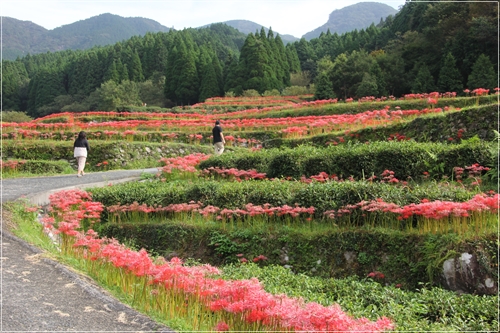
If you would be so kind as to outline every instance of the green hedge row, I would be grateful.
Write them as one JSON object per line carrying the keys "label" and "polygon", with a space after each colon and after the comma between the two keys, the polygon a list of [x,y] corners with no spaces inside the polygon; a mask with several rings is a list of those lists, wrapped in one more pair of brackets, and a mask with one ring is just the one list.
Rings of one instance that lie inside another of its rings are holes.
{"label": "green hedge row", "polygon": [[[137,165],[144,167],[146,163],[151,167],[161,166],[159,160],[163,157],[185,156],[194,153],[202,153],[209,154],[213,153],[213,147],[205,145],[193,145],[178,143],[129,142],[125,141],[107,141],[89,140],[90,146],[90,153],[87,159],[88,171],[98,171],[123,168],[124,169],[137,167]],[[31,160],[64,161],[74,163],[73,150],[73,142],[65,141],[41,140],[3,140],[2,144],[3,154],[4,158]],[[109,163],[105,166],[101,163],[105,161]]]}
{"label": "green hedge row", "polygon": [[210,205],[229,209],[243,208],[248,202],[257,205],[269,204],[273,206],[279,206],[286,205],[293,206],[297,204],[303,207],[315,207],[317,216],[328,210],[337,209],[350,204],[356,204],[363,200],[374,200],[378,198],[401,205],[420,202],[424,198],[434,200],[467,201],[475,194],[461,186],[452,186],[442,183],[430,183],[413,186],[400,186],[387,183],[359,181],[331,182],[323,183],[315,182],[310,184],[294,181],[251,181],[235,182],[206,180],[193,183],[180,181],[166,182],[147,180],[147,181],[122,184],[106,187],[88,189],[92,194],[93,200],[101,202],[106,206],[120,204],[124,205],[134,203],[165,206],[170,204],[187,203],[191,201],[200,202],[205,206]]}
{"label": "green hedge row", "polygon": [[70,165],[67,161],[55,161],[33,160],[26,160],[18,164],[15,170],[4,169],[2,172],[6,175],[10,173],[18,173],[41,174],[60,174],[72,169]]}
{"label": "green hedge row", "polygon": [[132,244],[137,248],[145,248],[148,252],[167,257],[193,258],[216,266],[238,262],[241,254],[250,261],[261,254],[268,258],[262,265],[277,265],[290,267],[293,272],[306,274],[312,276],[343,278],[355,275],[366,277],[369,272],[376,271],[383,272],[386,277],[383,282],[390,284],[401,283],[405,289],[419,288],[419,283],[431,283],[440,286],[443,261],[452,255],[464,252],[474,253],[484,260],[480,263],[480,267],[496,277],[494,264],[497,249],[495,245],[496,234],[486,235],[480,239],[462,240],[457,234],[431,235],[420,235],[388,230],[333,230],[326,232],[305,234],[286,228],[270,228],[265,231],[253,231],[249,229],[239,228],[229,231],[224,231],[212,224],[201,227],[188,226],[179,221],[166,221],[160,224],[105,224],[99,232],[103,236],[115,238],[127,244]]}
{"label": "green hedge row", "polygon": [[492,144],[476,141],[456,145],[433,143],[419,143],[411,141],[397,142],[375,142],[367,144],[357,143],[351,143],[323,148],[318,148],[310,146],[300,146],[293,149],[273,149],[256,152],[225,154],[217,157],[213,157],[200,163],[200,169],[212,167],[245,169],[243,170],[255,169],[260,172],[265,172],[269,178],[282,177],[292,177],[297,179],[304,175],[309,176],[324,172],[341,176],[345,179],[352,175],[355,179],[369,178],[373,174],[378,176],[385,170],[395,171],[395,177],[401,180],[413,179],[418,180],[422,178],[424,172],[430,173],[433,177],[440,178],[444,176],[453,177],[453,167],[463,167],[478,163],[483,166],[493,166],[495,157]]}
{"label": "green hedge row", "polygon": [[[381,102],[369,102],[357,103],[359,102],[333,104],[316,107],[310,107],[299,110],[295,109],[291,109],[280,111],[263,112],[255,115],[249,115],[245,118],[278,118],[287,117],[310,116],[322,115],[345,114],[352,114],[361,113],[367,111],[380,110],[388,106],[394,111],[398,106],[401,110],[422,110],[420,109],[431,108],[426,99],[417,99],[413,100],[389,100]],[[459,108],[471,107],[476,105],[480,105],[498,103],[498,95],[488,95],[490,96],[470,97],[444,98],[438,99],[438,103],[432,107],[443,108],[447,106]]]}
{"label": "green hedge row", "polygon": [[427,117],[420,117],[408,122],[368,128],[350,132],[349,135],[342,133],[331,133],[318,135],[311,137],[295,139],[287,139],[276,137],[263,142],[264,148],[268,148],[288,147],[292,148],[304,144],[308,144],[316,146],[323,147],[334,141],[340,143],[340,137],[347,142],[387,141],[390,136],[400,135],[405,139],[410,139],[420,142],[441,142],[456,143],[462,140],[471,138],[475,136],[483,140],[490,141],[495,138],[494,130],[498,130],[498,104],[490,104],[477,107],[475,106],[467,108],[458,112],[446,112],[438,115],[434,115]]}

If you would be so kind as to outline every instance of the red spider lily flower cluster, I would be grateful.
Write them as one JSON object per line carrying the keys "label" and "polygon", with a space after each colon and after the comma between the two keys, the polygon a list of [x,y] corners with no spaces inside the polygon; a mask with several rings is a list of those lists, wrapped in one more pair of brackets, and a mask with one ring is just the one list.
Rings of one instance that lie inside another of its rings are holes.
{"label": "red spider lily flower cluster", "polygon": [[174,139],[178,137],[178,134],[174,133],[162,133],[161,136],[164,137],[171,139]]}
{"label": "red spider lily flower cluster", "polygon": [[395,183],[399,183],[399,180],[393,175],[395,174],[394,171],[388,170],[384,170],[381,175],[382,179],[381,182]]}
{"label": "red spider lily flower cluster", "polygon": [[452,216],[457,217],[467,217],[474,212],[489,212],[493,214],[498,214],[500,199],[499,194],[493,194],[489,195],[484,193],[475,195],[471,200],[464,202],[438,201],[429,201],[425,199],[421,200],[421,203],[415,204],[410,204],[402,207],[393,203],[388,203],[380,199],[369,201],[363,201],[354,205],[349,205],[337,210],[330,210],[323,213],[327,218],[335,218],[347,213],[352,213],[355,209],[359,209],[370,212],[386,212],[397,214],[400,220],[409,218],[413,216],[420,216],[426,218],[438,220],[445,219]]}
{"label": "red spider lily flower cluster", "polygon": [[87,220],[91,225],[100,221],[100,214],[104,209],[101,203],[91,201],[91,197],[89,193],[81,190],[67,190],[58,192],[49,196],[50,202],[48,209],[50,217],[45,217],[41,220],[46,228],[56,227],[55,228],[56,233],[61,233],[72,236],[77,235],[81,220]]}
{"label": "red spider lily flower cluster", "polygon": [[386,276],[382,273],[378,271],[373,271],[375,272],[371,272],[366,276],[378,280],[386,278],[384,277]]}
{"label": "red spider lily flower cluster", "polygon": [[178,170],[182,172],[195,172],[197,171],[195,167],[202,161],[207,159],[211,156],[201,153],[195,153],[183,157],[179,157],[165,158],[159,160],[166,165],[160,169],[161,171],[167,173],[172,173],[173,170]]}
{"label": "red spider lily flower cluster", "polygon": [[475,180],[478,182],[482,181],[477,177],[480,177],[484,171],[489,171],[490,169],[489,167],[485,167],[480,165],[476,163],[470,166],[466,166],[465,168],[458,167],[454,167],[453,170],[454,171],[457,182],[462,182],[463,180],[463,175],[466,170],[469,178],[477,179]]}
{"label": "red spider lily flower cluster", "polygon": [[315,207],[304,208],[297,205],[294,207],[286,205],[274,207],[269,204],[260,205],[256,205],[249,203],[245,205],[244,209],[223,209],[210,205],[203,207],[200,202],[196,203],[194,202],[178,204],[172,204],[165,206],[151,206],[134,202],[133,204],[127,205],[112,205],[105,208],[112,214],[117,217],[124,213],[133,212],[138,212],[146,214],[153,213],[197,213],[205,217],[215,216],[219,220],[224,218],[229,219],[247,216],[253,217],[258,216],[279,217],[283,216],[298,217],[302,214],[314,215]]}
{"label": "red spider lily flower cluster", "polygon": [[402,99],[407,100],[415,100],[413,99],[427,100],[427,101],[431,100],[433,105],[434,104],[438,102],[436,101],[440,98],[455,98],[456,96],[456,92],[448,92],[442,93],[436,92],[433,92],[429,93],[425,93],[409,94],[405,94]]}
{"label": "red spider lily flower cluster", "polygon": [[306,183],[310,183],[314,181],[322,183],[329,181],[343,181],[343,179],[339,179],[339,178],[336,174],[329,175],[325,172],[321,172],[317,175],[313,175],[308,178],[304,176],[301,177],[300,181]]}
{"label": "red spider lily flower cluster", "polygon": [[3,170],[15,170],[21,165],[25,164],[28,161],[24,160],[10,160],[6,161],[0,160],[0,169]]}
{"label": "red spider lily flower cluster", "polygon": [[472,89],[472,94],[475,94],[477,96],[488,95],[489,91],[489,89],[482,88],[478,88],[473,90]]}
{"label": "red spider lily flower cluster", "polygon": [[241,170],[234,168],[227,169],[223,168],[215,167],[210,167],[202,170],[202,175],[206,177],[208,176],[217,175],[223,177],[223,178],[234,179],[237,181],[253,179],[258,180],[266,179],[266,173],[258,173],[255,169],[247,170]]}
{"label": "red spider lily flower cluster", "polygon": [[308,130],[308,127],[306,126],[296,126],[292,127],[288,127],[280,131],[282,133],[288,134],[289,137],[294,137],[301,136],[307,134]]}
{"label": "red spider lily flower cluster", "polygon": [[[99,239],[97,233],[92,230],[85,232],[77,231],[79,222],[88,214],[89,207],[81,204],[90,199],[90,195],[83,191],[61,191],[51,196],[50,206],[53,212],[57,212],[60,217],[70,217],[74,222],[73,232],[66,235],[75,236],[75,241],[71,247],[76,254],[87,260],[105,264],[109,263],[114,267],[137,277],[147,277],[148,285],[160,285],[167,290],[171,290],[180,295],[191,295],[213,313],[225,313],[224,316],[233,315],[248,323],[256,323],[270,328],[300,331],[326,331],[339,330],[380,332],[393,329],[394,325],[390,319],[383,317],[373,322],[365,318],[355,319],[346,314],[338,305],[324,306],[314,302],[307,303],[302,298],[293,298],[283,295],[273,295],[265,291],[259,281],[254,278],[247,280],[224,280],[213,277],[219,273],[218,269],[209,265],[191,266],[184,266],[182,260],[175,258],[169,261],[154,261],[144,249],[134,251],[120,244],[114,239]],[[223,331],[232,329],[224,322],[219,322],[216,329]],[[49,228],[59,228],[58,232],[65,233],[67,228],[60,223],[58,226],[51,224]],[[258,256],[259,260],[265,260],[265,256]]]}
{"label": "red spider lily flower cluster", "polygon": [[396,140],[397,141],[405,141],[410,140],[410,138],[405,136],[398,133],[394,133],[396,134],[390,134],[387,140],[390,141]]}
{"label": "red spider lily flower cluster", "polygon": [[[314,181],[322,183],[330,181],[336,181],[341,182],[346,181],[342,177],[340,177],[335,174],[329,175],[325,172],[321,172],[317,175],[313,175],[308,178],[304,176],[301,177],[300,181],[306,183],[310,183]],[[384,170],[380,176],[380,182],[397,183],[401,182],[393,175],[395,175],[394,171],[388,170]],[[373,182],[378,177],[373,175],[366,180]],[[350,176],[347,181],[355,181],[354,177]],[[406,184],[406,181],[401,183]]]}
{"label": "red spider lily flower cluster", "polygon": [[[40,132],[63,130],[75,131],[72,136],[68,136],[63,133],[58,135],[61,139],[66,140],[73,139],[77,132],[81,130],[87,130],[88,136],[94,139],[107,139],[117,136],[140,136],[146,139],[152,134],[144,131],[159,131],[166,127],[172,130],[185,131],[210,131],[215,115],[189,114],[176,114],[169,117],[159,115],[155,113],[140,114],[141,119],[131,119],[122,116],[124,120],[91,123],[80,121],[76,121],[72,123],[58,123],[46,124],[37,120],[27,123],[2,123],[4,138],[28,137],[33,138],[42,138],[45,134]],[[298,136],[317,132],[342,130],[356,126],[361,128],[389,122],[396,122],[406,117],[416,117],[428,113],[443,112],[440,108],[417,110],[397,110],[391,111],[386,108],[382,110],[367,111],[362,113],[322,116],[310,116],[279,118],[243,119],[239,118],[229,119],[236,116],[234,112],[224,114],[224,128],[229,131],[268,130],[278,131],[284,130],[283,134]],[[201,141],[200,134],[192,134],[191,140]],[[162,138],[166,137],[171,139],[176,138],[174,134],[162,134]],[[71,116],[80,117],[86,114],[95,114],[95,112],[85,112]],[[146,115],[149,120],[142,120]],[[109,114],[102,112],[103,116]],[[260,108],[257,112],[263,112]],[[136,130],[142,128],[142,132]]]}
{"label": "red spider lily flower cluster", "polygon": [[435,105],[438,103],[438,100],[434,98],[428,98],[427,101],[428,104]]}
{"label": "red spider lily flower cluster", "polygon": [[263,255],[260,255],[258,256],[254,258],[253,257],[253,262],[265,261],[269,259],[267,257]]}

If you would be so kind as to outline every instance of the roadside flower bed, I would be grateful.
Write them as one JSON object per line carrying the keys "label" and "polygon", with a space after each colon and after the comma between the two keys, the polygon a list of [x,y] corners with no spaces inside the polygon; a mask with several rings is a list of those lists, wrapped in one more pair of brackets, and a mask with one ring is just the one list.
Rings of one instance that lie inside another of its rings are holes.
{"label": "roadside flower bed", "polygon": [[135,301],[142,304],[151,311],[160,311],[166,318],[181,316],[193,320],[194,327],[210,327],[215,330],[249,331],[262,330],[331,331],[360,331],[381,332],[394,329],[394,323],[384,316],[373,322],[363,318],[356,319],[348,315],[337,305],[324,306],[314,302],[306,302],[300,298],[291,298],[284,295],[274,295],[265,291],[257,279],[241,280],[222,280],[216,276],[220,273],[217,268],[207,265],[188,267],[177,257],[169,261],[151,258],[145,250],[134,251],[124,246],[113,239],[99,238],[98,234],[91,229],[84,230],[80,222],[86,219],[90,224],[98,222],[101,205],[97,202],[92,202],[90,194],[79,190],[59,191],[50,196],[50,216],[44,219],[45,227],[62,237],[61,249],[65,254],[72,255],[86,265],[91,273],[102,277],[108,284],[118,286],[125,292],[132,294]]}

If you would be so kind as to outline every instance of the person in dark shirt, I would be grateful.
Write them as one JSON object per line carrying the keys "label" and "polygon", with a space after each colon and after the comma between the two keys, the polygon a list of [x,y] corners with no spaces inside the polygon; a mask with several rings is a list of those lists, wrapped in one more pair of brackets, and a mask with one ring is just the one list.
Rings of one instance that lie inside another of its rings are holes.
{"label": "person in dark shirt", "polygon": [[89,143],[88,142],[86,137],[86,133],[83,131],[81,131],[75,141],[73,146],[74,148],[74,157],[76,158],[78,165],[78,170],[77,177],[81,177],[85,175],[84,170],[87,156],[90,151]]}
{"label": "person in dark shirt", "polygon": [[213,129],[212,128],[213,139],[213,143],[214,147],[215,155],[219,155],[223,153],[225,141],[222,128],[220,125],[220,121],[218,120],[217,120]]}

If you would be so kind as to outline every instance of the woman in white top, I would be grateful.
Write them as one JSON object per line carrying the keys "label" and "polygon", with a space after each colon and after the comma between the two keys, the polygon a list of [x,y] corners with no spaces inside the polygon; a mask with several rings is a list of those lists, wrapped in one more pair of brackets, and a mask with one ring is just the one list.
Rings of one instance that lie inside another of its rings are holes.
{"label": "woman in white top", "polygon": [[78,136],[74,143],[74,156],[77,160],[78,166],[78,170],[77,177],[81,177],[85,174],[84,171],[86,160],[88,153],[90,150],[89,144],[86,137],[86,133],[82,130],[78,135]]}

